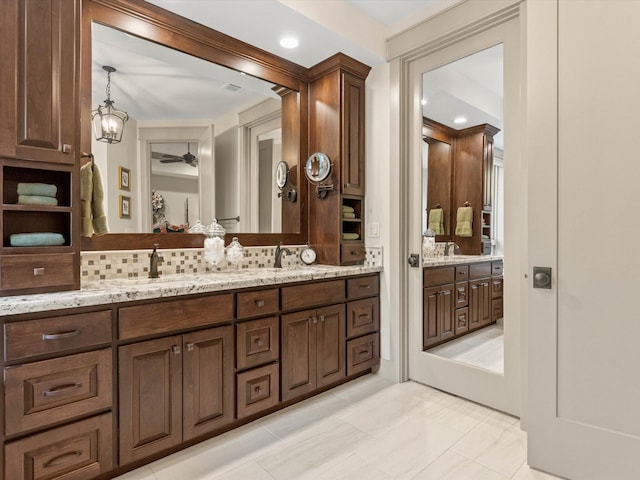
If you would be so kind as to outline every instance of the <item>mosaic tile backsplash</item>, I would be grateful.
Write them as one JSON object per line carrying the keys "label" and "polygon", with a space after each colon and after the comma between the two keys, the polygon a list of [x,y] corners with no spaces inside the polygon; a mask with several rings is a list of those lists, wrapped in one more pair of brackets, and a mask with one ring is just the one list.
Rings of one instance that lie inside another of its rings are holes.
{"label": "mosaic tile backsplash", "polygon": [[[110,279],[143,278],[148,277],[150,262],[150,250],[140,251],[129,250],[125,251],[117,251],[81,252],[81,284],[90,284]],[[235,268],[224,264],[214,268],[204,260],[204,249],[162,249],[158,251],[162,257],[162,261],[159,266],[159,272],[164,275],[179,274],[193,274],[227,270]],[[269,268],[273,266],[276,246],[244,247],[245,260],[240,268],[244,269],[259,268]],[[383,266],[382,247],[366,247],[365,266]],[[299,255],[304,245],[286,246],[292,254],[282,256],[282,267],[289,267],[301,265]]]}

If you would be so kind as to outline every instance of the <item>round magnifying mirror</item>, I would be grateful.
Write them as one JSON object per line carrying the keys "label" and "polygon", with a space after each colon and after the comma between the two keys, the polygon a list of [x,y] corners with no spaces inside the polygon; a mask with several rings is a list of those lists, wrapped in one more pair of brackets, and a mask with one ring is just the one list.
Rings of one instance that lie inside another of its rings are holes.
{"label": "round magnifying mirror", "polygon": [[284,188],[287,183],[288,178],[289,170],[287,163],[281,160],[276,167],[276,183],[277,187],[281,189]]}
{"label": "round magnifying mirror", "polygon": [[312,183],[318,183],[323,181],[328,178],[331,172],[331,162],[329,158],[326,154],[317,152],[312,154],[308,159],[305,166],[305,175]]}

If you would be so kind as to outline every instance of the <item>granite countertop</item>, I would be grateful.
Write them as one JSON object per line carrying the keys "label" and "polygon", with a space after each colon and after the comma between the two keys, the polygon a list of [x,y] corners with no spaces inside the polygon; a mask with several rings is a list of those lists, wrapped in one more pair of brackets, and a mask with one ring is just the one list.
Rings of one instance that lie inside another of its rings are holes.
{"label": "granite countertop", "polygon": [[451,256],[439,256],[423,258],[423,268],[427,268],[437,266],[443,266],[459,264],[474,263],[503,260],[503,256],[477,255],[455,255]]}
{"label": "granite countertop", "polygon": [[130,301],[171,297],[261,286],[286,284],[296,282],[336,278],[346,276],[382,272],[382,267],[312,265],[300,267],[276,269],[268,268],[221,271],[202,274],[174,275],[167,275],[157,279],[142,278],[110,280],[105,280],[95,284],[83,285],[81,289],[61,292],[4,297],[0,297],[0,317],[12,315],[90,306],[105,305]]}

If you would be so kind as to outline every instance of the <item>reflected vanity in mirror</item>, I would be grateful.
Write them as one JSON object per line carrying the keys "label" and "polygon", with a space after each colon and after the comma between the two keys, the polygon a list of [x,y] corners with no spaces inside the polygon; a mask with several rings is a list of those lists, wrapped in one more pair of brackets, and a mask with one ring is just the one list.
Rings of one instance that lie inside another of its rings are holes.
{"label": "reflected vanity in mirror", "polygon": [[[82,62],[81,142],[83,151],[92,151],[101,170],[107,198],[105,207],[109,221],[109,235],[82,240],[82,249],[147,248],[149,244],[160,243],[164,248],[202,246],[202,239],[183,235],[168,235],[153,241],[153,231],[182,231],[199,219],[207,225],[214,218],[225,219],[224,227],[230,234],[239,235],[243,245],[307,242],[306,202],[292,200],[306,197],[306,182],[300,182],[301,153],[306,156],[306,110],[307,73],[304,68],[149,4],[89,0],[83,13],[82,42],[91,49],[83,49]],[[129,114],[121,144],[111,145],[94,140],[88,123],[90,111],[104,98],[104,75],[99,74],[103,65],[114,65],[118,72],[111,77],[111,94],[117,106]],[[120,167],[130,169],[133,181],[128,194],[131,198],[131,219],[117,217],[118,190],[113,171]],[[275,181],[280,163],[287,167],[287,193],[284,197]],[[164,200],[164,212],[155,211],[151,203],[152,192],[159,192]]]}

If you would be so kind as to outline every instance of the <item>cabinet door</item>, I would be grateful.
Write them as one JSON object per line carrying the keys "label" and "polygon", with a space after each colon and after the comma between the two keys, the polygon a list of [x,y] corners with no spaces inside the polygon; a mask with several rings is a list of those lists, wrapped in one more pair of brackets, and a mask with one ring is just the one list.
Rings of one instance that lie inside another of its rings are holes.
{"label": "cabinet door", "polygon": [[440,325],[438,320],[439,302],[439,287],[423,288],[423,348],[426,349],[440,341]]}
{"label": "cabinet door", "polygon": [[440,287],[438,313],[438,320],[440,324],[440,340],[445,340],[453,336],[455,332],[454,321],[455,300],[454,297],[454,285],[451,284]]}
{"label": "cabinet door", "polygon": [[345,72],[342,76],[342,123],[343,131],[342,158],[342,190],[344,194],[359,195],[364,195],[364,115],[365,101],[364,80],[363,80]]}
{"label": "cabinet door", "polygon": [[316,314],[315,309],[281,315],[281,390],[282,402],[313,391],[316,387],[316,326],[313,322]]}
{"label": "cabinet door", "polygon": [[182,337],[174,336],[119,347],[119,400],[120,464],[123,465],[181,443],[182,439],[182,359],[181,351]]}
{"label": "cabinet door", "polygon": [[316,384],[317,388],[336,382],[346,376],[345,348],[346,332],[345,307],[343,304],[320,308],[316,311],[316,331],[317,359],[316,363],[317,367],[317,379]]}
{"label": "cabinet door", "polygon": [[488,324],[491,322],[491,300],[490,279],[482,279],[469,282],[470,299],[469,302],[469,330],[472,330]]}
{"label": "cabinet door", "polygon": [[233,421],[234,417],[234,343],[232,326],[224,326],[183,335],[183,440],[191,439],[222,427]]}
{"label": "cabinet door", "polygon": [[76,122],[77,66],[76,44],[79,9],[79,2],[75,0],[5,0],[3,4],[2,25],[0,29],[0,57],[3,67],[0,73],[0,96],[3,106],[0,116],[0,155],[49,162],[73,164],[75,160],[76,131],[78,127]]}

